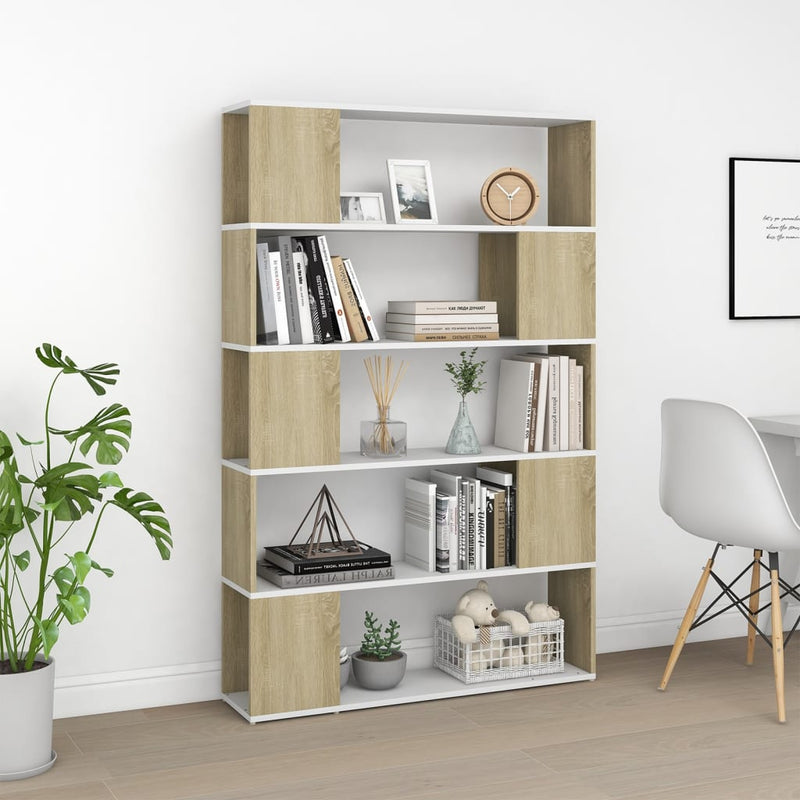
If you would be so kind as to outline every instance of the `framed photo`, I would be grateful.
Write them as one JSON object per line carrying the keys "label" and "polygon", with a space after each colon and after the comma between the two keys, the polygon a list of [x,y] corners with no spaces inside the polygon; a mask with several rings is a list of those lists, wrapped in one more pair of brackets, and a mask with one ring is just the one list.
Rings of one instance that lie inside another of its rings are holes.
{"label": "framed photo", "polygon": [[342,222],[379,223],[385,223],[386,219],[383,194],[379,192],[375,193],[367,192],[341,192],[340,197],[340,213]]}
{"label": "framed photo", "polygon": [[387,162],[395,223],[424,223],[437,224],[437,219],[430,168],[430,163],[426,161],[390,159]]}
{"label": "framed photo", "polygon": [[729,166],[730,184],[730,298],[729,319],[800,318],[800,159],[730,158]]}

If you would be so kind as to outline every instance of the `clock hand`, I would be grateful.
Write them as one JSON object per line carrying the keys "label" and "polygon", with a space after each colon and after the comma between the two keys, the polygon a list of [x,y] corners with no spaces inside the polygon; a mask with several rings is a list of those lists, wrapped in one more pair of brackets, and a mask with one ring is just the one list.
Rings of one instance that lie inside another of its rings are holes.
{"label": "clock hand", "polygon": [[520,189],[521,187],[518,186],[509,196],[509,198],[513,198],[517,193]]}
{"label": "clock hand", "polygon": [[512,195],[511,195],[498,183],[494,184],[508,197],[510,198]]}

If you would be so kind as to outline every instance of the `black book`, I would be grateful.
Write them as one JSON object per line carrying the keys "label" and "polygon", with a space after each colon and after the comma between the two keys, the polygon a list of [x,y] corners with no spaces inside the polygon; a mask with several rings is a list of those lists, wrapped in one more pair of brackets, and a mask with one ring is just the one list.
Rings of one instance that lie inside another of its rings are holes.
{"label": "black book", "polygon": [[343,548],[321,542],[322,552],[309,558],[306,554],[308,545],[284,545],[264,548],[266,560],[294,575],[391,566],[391,554],[359,541],[360,548],[353,543],[346,543]]}
{"label": "black book", "polygon": [[292,237],[293,250],[300,252],[304,255],[306,266],[306,278],[311,306],[312,322],[316,342],[319,334],[319,343],[327,344],[335,341],[336,327],[333,317],[333,306],[328,286],[324,264],[320,253],[318,240],[316,236],[305,236],[301,237]]}

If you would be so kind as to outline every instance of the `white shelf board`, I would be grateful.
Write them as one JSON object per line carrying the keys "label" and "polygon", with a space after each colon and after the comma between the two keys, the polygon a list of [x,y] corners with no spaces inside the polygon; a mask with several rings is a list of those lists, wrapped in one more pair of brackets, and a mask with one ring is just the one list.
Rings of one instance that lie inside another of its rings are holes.
{"label": "white shelf board", "polygon": [[462,225],[454,224],[440,225],[417,223],[312,223],[290,222],[247,222],[225,224],[221,226],[223,231],[249,230],[280,232],[278,231],[301,232],[305,231],[320,232],[393,232],[416,233],[478,233],[509,234],[525,232],[595,233],[597,228],[590,226],[514,226],[483,224]]}
{"label": "white shelf board", "polygon": [[253,476],[283,475],[306,473],[338,472],[383,469],[393,469],[442,465],[446,467],[457,464],[548,459],[558,458],[595,457],[596,450],[580,450],[525,453],[489,445],[482,445],[482,453],[475,455],[453,455],[445,453],[444,448],[416,448],[409,450],[406,457],[379,459],[362,456],[359,452],[346,452],[341,454],[340,463],[305,466],[290,466],[250,470],[248,459],[222,459],[222,466]]}
{"label": "white shelf board", "polygon": [[255,353],[274,352],[303,352],[325,350],[351,350],[356,351],[433,349],[438,348],[461,349],[474,346],[479,348],[492,347],[543,347],[573,345],[590,345],[596,343],[596,339],[528,340],[511,337],[503,337],[495,340],[463,340],[416,342],[404,341],[384,338],[376,341],[318,344],[260,345],[254,346],[228,342],[222,342],[221,348]]}
{"label": "white shelf board", "polygon": [[249,599],[263,599],[293,595],[301,595],[331,592],[389,589],[409,585],[444,583],[462,580],[476,581],[482,578],[491,579],[516,575],[548,574],[555,572],[592,568],[596,567],[596,562],[587,562],[520,568],[515,566],[496,568],[485,570],[464,570],[452,573],[429,572],[402,561],[393,563],[395,578],[387,580],[330,584],[283,589],[261,578],[257,578],[257,588],[255,592],[249,592],[229,579],[222,577],[223,583]]}
{"label": "white shelf board", "polygon": [[550,127],[586,121],[585,119],[569,118],[551,114],[532,114],[527,112],[465,109],[457,110],[416,107],[371,106],[359,105],[341,105],[333,103],[277,101],[262,102],[247,100],[222,108],[223,113],[248,114],[250,106],[267,106],[324,109],[338,109],[342,119],[408,122],[501,125],[535,127]]}
{"label": "white shelf board", "polygon": [[544,686],[592,680],[596,679],[596,674],[587,672],[567,663],[564,672],[513,679],[466,684],[436,668],[408,670],[400,685],[391,690],[377,691],[365,690],[349,682],[341,691],[341,704],[334,706],[274,714],[251,716],[249,712],[249,692],[224,693],[221,698],[251,723],[280,719],[369,708],[415,702],[522,689],[529,689]]}

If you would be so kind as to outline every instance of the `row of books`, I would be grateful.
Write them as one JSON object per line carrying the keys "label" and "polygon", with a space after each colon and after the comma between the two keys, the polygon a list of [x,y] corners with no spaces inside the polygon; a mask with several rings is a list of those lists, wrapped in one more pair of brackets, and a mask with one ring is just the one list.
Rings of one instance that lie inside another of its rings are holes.
{"label": "row of books", "polygon": [[388,301],[387,308],[385,330],[386,338],[407,341],[462,341],[499,339],[499,327],[496,301],[446,301]]}
{"label": "row of books", "polygon": [[523,452],[577,450],[584,449],[584,367],[566,355],[529,353],[502,359],[500,364],[494,444],[498,446]]}
{"label": "row of books", "polygon": [[342,544],[320,544],[320,551],[313,555],[308,555],[308,545],[296,545],[292,544],[264,547],[264,558],[256,563],[257,575],[282,588],[289,588],[339,584],[353,582],[393,579],[394,575],[390,553],[361,542],[349,542]]}
{"label": "row of books", "polygon": [[257,322],[257,344],[324,344],[339,342],[378,340],[379,336],[350,259],[331,254],[325,236],[295,236],[281,235],[256,244],[258,285]]}
{"label": "row of books", "polygon": [[487,467],[475,467],[475,476],[452,473],[438,469],[431,469],[428,480],[407,478],[405,485],[404,514],[405,561],[424,570],[451,573],[459,571],[488,569],[514,565],[516,561],[516,487],[511,473]]}

